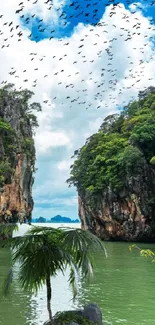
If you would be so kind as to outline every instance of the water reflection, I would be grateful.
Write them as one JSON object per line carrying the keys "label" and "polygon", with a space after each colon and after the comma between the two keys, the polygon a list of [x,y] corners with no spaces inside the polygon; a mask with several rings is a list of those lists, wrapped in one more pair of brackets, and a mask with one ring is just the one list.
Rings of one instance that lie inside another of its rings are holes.
{"label": "water reflection", "polygon": [[[116,324],[141,325],[145,324],[150,325],[154,324],[155,310],[154,312],[155,290],[154,292],[155,284],[155,266],[147,259],[140,257],[138,252],[134,250],[131,254],[128,250],[129,243],[107,243],[108,258],[101,258],[100,253],[96,258],[96,262],[95,275],[90,285],[84,281],[82,283],[82,289],[79,295],[79,302],[81,305],[86,302],[94,301],[100,305],[103,313],[105,324],[109,324],[116,325]],[[151,249],[155,250],[155,245],[140,245],[143,247],[148,247]]]}
{"label": "water reflection", "polygon": [[[133,251],[131,254],[128,250],[129,243],[105,243],[108,254],[108,259],[99,253],[94,255],[96,264],[94,277],[90,284],[86,281],[80,281],[77,301],[73,304],[72,300],[72,291],[67,281],[68,270],[64,277],[60,272],[52,281],[53,294],[52,305],[53,313],[59,311],[72,309],[82,306],[88,302],[95,302],[101,307],[105,324],[115,325],[119,324],[124,325],[153,325],[155,317],[155,310],[154,306],[155,302],[155,264],[151,263],[149,259],[141,258],[138,251]],[[46,309],[46,288],[44,287],[39,292],[37,296],[33,294],[23,292],[19,286],[18,279],[18,265],[14,269],[14,284],[13,284],[10,297],[4,301],[0,301],[0,324],[7,325],[23,325],[27,324],[32,325],[40,325],[49,318]],[[0,283],[9,268],[10,259],[9,252],[5,250],[0,250]],[[155,245],[140,245],[144,248],[146,247],[155,250]],[[20,232],[25,231],[21,227]]]}
{"label": "water reflection", "polygon": [[[16,325],[18,324],[23,325],[27,324],[32,325],[39,325],[44,323],[48,318],[48,314],[46,310],[46,288],[44,285],[37,295],[31,294],[28,292],[24,292],[19,285],[18,278],[18,264],[13,269],[13,275],[14,279],[10,294],[5,300],[0,300],[0,324],[7,325]],[[56,277],[52,279],[52,309],[54,314],[58,311],[68,310],[73,309],[77,307],[77,301],[73,305],[72,298],[72,291],[70,287],[69,288],[68,277],[69,272],[67,269],[65,276],[61,273],[58,273]],[[10,254],[8,250],[0,250],[0,279],[1,284],[10,266]],[[25,224],[19,227],[19,231],[13,234],[14,236],[19,235],[23,235],[28,228]],[[79,225],[76,226],[79,227]]]}
{"label": "water reflection", "polygon": [[[4,299],[2,297],[0,300],[0,324],[7,325],[11,324],[12,325],[19,325],[30,324],[27,320],[30,316],[31,314],[30,295],[31,294],[22,292],[22,295],[20,289],[18,285],[18,279],[16,278],[17,272],[16,274],[16,269],[14,269],[13,274],[15,278],[8,297]],[[0,276],[1,290],[2,288],[2,284],[6,275],[7,274],[10,267],[10,254],[8,250],[4,249],[0,250]]]}
{"label": "water reflection", "polygon": [[[7,325],[11,324],[12,325],[26,325],[24,324],[39,325],[44,323],[48,318],[48,314],[46,310],[46,288],[45,286],[39,291],[37,295],[31,294],[22,290],[19,285],[18,278],[18,268],[16,265],[13,270],[14,279],[10,294],[5,300],[0,300],[0,324]],[[77,303],[72,304],[72,292],[67,280],[67,273],[65,277],[60,273],[54,278],[52,278],[52,283],[53,293],[52,302],[53,300],[52,308],[54,315],[57,311],[73,309],[77,307]],[[8,266],[3,267],[3,276],[8,270]],[[1,253],[0,255],[0,262],[1,260]],[[6,256],[9,254],[6,252]],[[0,270],[1,276],[2,274]]]}
{"label": "water reflection", "polygon": [[[66,276],[64,276],[60,273],[54,278],[52,278],[52,286],[53,290],[52,299],[52,308],[54,315],[57,311],[61,311],[73,309],[79,306],[77,302],[73,303],[72,300],[72,291],[70,287],[69,286],[67,279],[68,278],[67,273],[69,272],[66,272]],[[44,285],[41,291],[40,289],[38,296],[33,296],[31,300],[31,305],[37,311],[36,316],[37,324],[43,324],[44,321],[48,319],[48,315],[46,309],[46,288]]]}

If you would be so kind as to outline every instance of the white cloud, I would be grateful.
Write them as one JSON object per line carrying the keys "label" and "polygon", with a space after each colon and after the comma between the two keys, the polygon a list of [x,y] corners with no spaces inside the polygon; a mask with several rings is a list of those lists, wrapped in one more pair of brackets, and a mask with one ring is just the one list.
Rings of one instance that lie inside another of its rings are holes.
{"label": "white cloud", "polygon": [[38,154],[41,153],[45,153],[49,148],[54,147],[62,146],[66,145],[70,143],[70,139],[69,138],[65,133],[66,132],[56,132],[46,131],[46,130],[36,134],[35,141],[35,142],[38,149]]}
{"label": "white cloud", "polygon": [[134,12],[135,10],[139,10],[147,8],[150,4],[143,3],[139,2],[135,2],[135,3],[130,4],[130,7],[129,5],[130,10]]}
{"label": "white cloud", "polygon": [[71,160],[62,160],[61,162],[60,160],[60,164],[59,162],[57,166],[58,170],[69,170],[69,168],[71,164]]}
{"label": "white cloud", "polygon": [[[38,114],[39,127],[36,131],[35,139],[37,151],[37,165],[39,169],[36,175],[34,190],[34,199],[43,203],[46,198],[52,201],[60,197],[63,198],[64,193],[69,196],[74,196],[76,192],[72,189],[68,189],[65,181],[69,174],[69,168],[70,158],[75,150],[84,144],[86,138],[96,132],[106,115],[116,111],[117,107],[127,103],[131,99],[137,96],[139,90],[151,85],[155,85],[155,73],[153,36],[155,28],[151,25],[147,18],[143,17],[141,11],[132,14],[121,4],[112,10],[112,6],[107,7],[99,26],[94,27],[87,25],[79,24],[70,38],[65,37],[62,41],[55,39],[50,40],[46,39],[36,43],[27,38],[31,31],[20,25],[22,33],[22,41],[18,42],[18,36],[10,37],[16,32],[10,33],[10,27],[2,25],[7,21],[13,21],[14,26],[20,24],[19,17],[15,12],[18,6],[19,0],[5,0],[4,4],[0,3],[0,12],[4,15],[0,22],[0,29],[5,33],[0,36],[0,47],[5,43],[10,45],[1,49],[0,54],[1,70],[0,81],[7,80],[15,83],[17,87],[26,87],[35,91],[34,99],[42,104],[43,111]],[[59,1],[55,2],[52,11],[45,9],[43,1],[39,0],[35,7],[26,2],[24,13],[35,13],[46,22],[53,18],[55,23],[59,22],[55,13],[55,8],[59,5]],[[72,210],[68,210],[67,201],[64,201],[63,214],[77,214],[77,205],[76,200],[72,201]],[[41,213],[45,216],[54,211],[60,213],[54,208],[46,209],[39,207],[34,210],[36,218]],[[14,76],[9,75],[12,66],[16,71]],[[36,88],[32,86],[37,78]],[[116,13],[110,18],[110,12]],[[31,57],[31,52],[38,53]],[[8,37],[8,42],[3,40]],[[85,46],[79,48],[80,44]],[[48,100],[47,104],[42,102]],[[28,78],[28,82],[23,81]]]}
{"label": "white cloud", "polygon": [[49,205],[51,208],[56,206],[60,207],[61,206],[74,206],[76,204],[77,200],[77,196],[72,196],[69,198],[61,198],[47,199],[43,199],[40,203],[40,200],[38,199],[36,199],[36,205]]}

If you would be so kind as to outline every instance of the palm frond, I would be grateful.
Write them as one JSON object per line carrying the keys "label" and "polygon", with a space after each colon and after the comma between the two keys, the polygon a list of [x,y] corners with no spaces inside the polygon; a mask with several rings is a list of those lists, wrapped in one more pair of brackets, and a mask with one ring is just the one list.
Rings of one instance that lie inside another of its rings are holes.
{"label": "palm frond", "polygon": [[43,226],[36,226],[32,225],[32,227],[25,233],[29,235],[41,234],[45,233],[50,235],[52,236],[56,235],[57,237],[61,232],[62,234],[62,230],[60,228],[56,228]]}
{"label": "palm frond", "polygon": [[10,290],[13,278],[13,272],[11,267],[3,282],[2,286],[0,290],[1,292],[1,296],[4,297],[8,296],[8,295],[10,292]]}
{"label": "palm frond", "polygon": [[0,243],[1,247],[10,247],[12,252],[12,261],[13,265],[17,262],[19,262],[19,281],[24,289],[37,292],[46,281],[48,275],[55,276],[60,270],[63,274],[68,266],[70,271],[69,276],[69,282],[73,290],[73,298],[75,298],[77,291],[77,278],[81,272],[82,276],[90,278],[93,273],[94,261],[92,252],[101,249],[106,255],[106,251],[102,242],[93,234],[87,231],[79,229],[57,228],[34,226],[27,231],[25,235],[7,239],[1,242]]}
{"label": "palm frond", "polygon": [[7,223],[5,224],[0,224],[0,237],[1,235],[3,236],[7,236],[5,237],[10,236],[11,236],[13,232],[13,231],[17,231],[18,230],[18,226],[17,224]]}
{"label": "palm frond", "polygon": [[[72,247],[74,247],[74,249],[78,249],[90,246],[92,250],[100,249],[104,251],[106,257],[107,257],[107,253],[102,241],[96,236],[90,232],[86,230],[72,228],[68,229],[69,228],[63,228],[64,230],[62,235],[65,241],[65,244],[68,245],[72,244]],[[60,227],[59,229],[61,229]]]}
{"label": "palm frond", "polygon": [[71,267],[70,270],[69,278],[68,281],[71,287],[72,287],[73,296],[73,300],[74,302],[77,295],[78,292],[77,287],[76,278],[77,274],[75,272],[74,268]]}
{"label": "palm frond", "polygon": [[87,277],[89,281],[93,274],[94,264],[93,252],[97,250],[102,250],[107,258],[107,253],[105,248],[103,244],[100,239],[99,239],[94,235],[88,231],[87,231],[80,229],[74,229],[70,228],[70,229],[66,228],[61,235],[63,243],[63,248],[69,252],[73,258],[79,272],[80,269],[83,277],[83,278]]}

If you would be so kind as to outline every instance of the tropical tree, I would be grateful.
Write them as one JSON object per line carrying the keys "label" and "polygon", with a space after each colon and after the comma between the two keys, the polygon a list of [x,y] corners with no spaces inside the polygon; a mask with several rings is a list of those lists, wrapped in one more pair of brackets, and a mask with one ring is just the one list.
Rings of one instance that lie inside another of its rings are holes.
{"label": "tropical tree", "polygon": [[[76,280],[77,282],[77,276],[81,275],[88,278],[93,274],[93,268],[94,264],[93,257],[93,252],[99,249],[103,250],[106,253],[103,243],[94,235],[87,231],[79,229],[71,229],[60,228],[56,229],[49,227],[40,227],[32,226],[30,230],[23,236],[7,239],[0,242],[0,247],[10,247],[12,251],[12,260],[13,266],[18,260],[19,264],[19,281],[23,289],[38,293],[37,292],[44,283],[47,289],[47,308],[49,315],[50,324],[54,324],[51,305],[52,290],[51,281],[51,276],[55,276],[58,271],[64,272],[68,266],[70,271],[69,278],[69,282],[73,289],[73,298],[75,298],[77,291]],[[5,283],[5,295],[8,290],[9,285],[12,280],[12,274],[10,271],[6,282]]]}
{"label": "tropical tree", "polygon": [[135,101],[131,102],[120,111],[120,114],[114,114],[106,117],[97,133],[88,138],[84,146],[74,151],[74,162],[70,167],[70,177],[66,182],[71,186],[75,186],[78,192],[83,197],[91,196],[93,197],[101,195],[103,198],[103,192],[110,188],[113,192],[117,193],[125,189],[129,178],[136,175],[139,170],[144,171],[146,164],[151,164],[153,169],[155,165],[155,87],[149,87],[148,89],[139,93],[139,98]]}

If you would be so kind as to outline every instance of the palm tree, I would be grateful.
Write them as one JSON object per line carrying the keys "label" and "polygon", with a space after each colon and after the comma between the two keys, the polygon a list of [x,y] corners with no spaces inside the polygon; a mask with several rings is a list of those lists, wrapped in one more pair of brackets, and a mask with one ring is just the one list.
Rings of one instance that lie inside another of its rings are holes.
{"label": "palm tree", "polygon": [[[47,308],[49,315],[50,324],[53,325],[54,321],[52,313],[51,304],[52,291],[51,284],[51,276],[55,276],[59,270],[64,273],[67,266],[70,269],[69,282],[73,289],[73,298],[75,298],[77,292],[76,283],[77,275],[82,274],[83,278],[88,277],[89,279],[93,272],[93,252],[99,249],[103,250],[106,254],[103,244],[96,236],[89,232],[81,229],[61,228],[56,229],[49,227],[32,226],[30,230],[22,237],[16,237],[2,241],[0,242],[1,247],[11,247],[12,253],[12,260],[13,264],[18,261],[19,263],[19,281],[23,289],[37,292],[43,284],[46,284],[47,292]],[[12,274],[9,272],[8,278],[6,282],[6,288],[8,288],[11,280],[12,282]]]}
{"label": "palm tree", "polygon": [[[9,223],[1,223],[0,226],[0,244],[1,244],[1,240],[7,239],[8,238],[12,238],[13,232],[17,230],[18,230],[18,226],[17,224]],[[1,245],[0,246],[1,248]]]}

